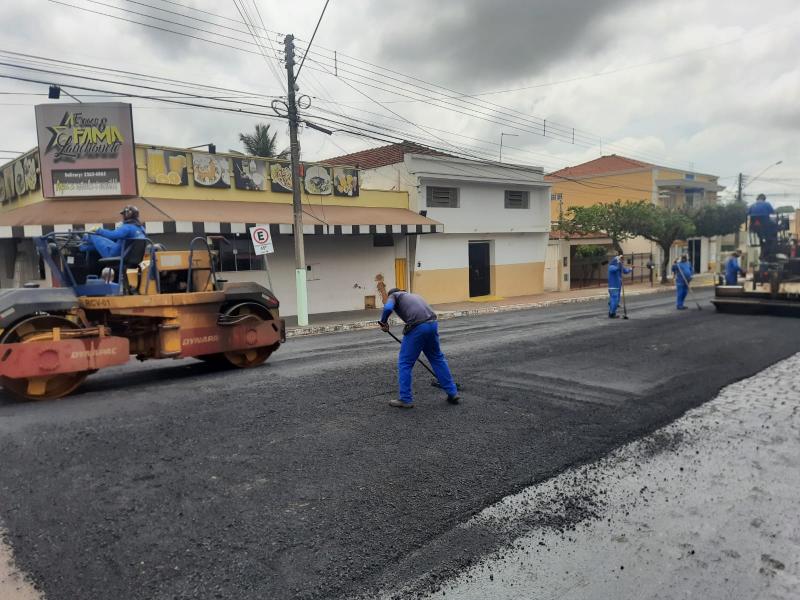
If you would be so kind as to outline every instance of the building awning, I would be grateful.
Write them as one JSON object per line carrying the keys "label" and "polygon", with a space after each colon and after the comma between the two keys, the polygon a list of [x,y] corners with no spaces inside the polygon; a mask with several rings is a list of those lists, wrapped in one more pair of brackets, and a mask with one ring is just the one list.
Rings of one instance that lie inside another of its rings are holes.
{"label": "building awning", "polygon": [[[127,204],[136,204],[149,234],[177,233],[212,234],[246,233],[249,227],[256,224],[271,224],[274,234],[293,234],[293,213],[291,204],[257,202],[138,198],[117,200],[99,199],[77,199],[47,200],[0,214],[0,238],[30,238],[56,231],[82,230],[101,225],[112,229],[122,207]],[[399,233],[408,234],[440,233],[444,231],[443,224],[406,209],[350,206],[324,206],[308,203],[303,206],[303,228],[305,234],[330,235]]]}

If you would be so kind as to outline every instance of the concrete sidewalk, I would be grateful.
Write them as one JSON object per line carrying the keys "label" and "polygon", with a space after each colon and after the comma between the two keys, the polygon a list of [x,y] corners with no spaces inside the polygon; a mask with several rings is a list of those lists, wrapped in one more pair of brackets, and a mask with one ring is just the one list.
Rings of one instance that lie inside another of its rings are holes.
{"label": "concrete sidewalk", "polygon": [[[535,295],[493,299],[486,301],[467,301],[432,305],[440,320],[494,313],[540,308],[556,305],[600,300],[608,298],[607,288],[603,287],[596,287],[562,292],[548,292]],[[377,321],[381,313],[379,309],[313,314],[309,316],[310,325],[303,327],[298,326],[296,316],[286,317],[287,337],[296,337],[362,329],[377,328]],[[670,284],[666,285],[644,283],[626,285],[626,296],[636,296],[674,291],[674,286]],[[693,287],[703,287],[713,285],[714,277],[711,273],[696,276]],[[399,325],[400,321],[393,317],[390,323]]]}

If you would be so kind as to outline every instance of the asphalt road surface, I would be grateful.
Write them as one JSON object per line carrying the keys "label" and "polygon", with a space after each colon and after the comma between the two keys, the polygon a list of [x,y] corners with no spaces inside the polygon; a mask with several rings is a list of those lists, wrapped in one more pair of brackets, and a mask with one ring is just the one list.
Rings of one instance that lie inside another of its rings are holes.
{"label": "asphalt road surface", "polygon": [[[674,311],[672,295],[660,294],[629,301],[630,320],[608,320],[602,301],[442,322],[442,346],[463,389],[463,405],[449,406],[423,370],[417,370],[415,409],[402,411],[386,405],[395,395],[395,341],[376,330],[290,340],[264,367],[250,371],[214,372],[198,361],[132,365],[95,374],[78,395],[56,402],[0,405],[0,516],[20,569],[31,577],[49,599],[320,598],[369,597],[426,575],[428,581],[448,578],[522,533],[502,528],[473,530],[475,535],[454,535],[462,524],[503,497],[599,457],[680,417],[685,411],[713,398],[721,387],[754,373],[800,350],[800,319],[717,315],[707,303],[704,310]],[[567,499],[566,510],[538,515],[552,527],[567,529],[595,514],[595,500],[589,495]]]}

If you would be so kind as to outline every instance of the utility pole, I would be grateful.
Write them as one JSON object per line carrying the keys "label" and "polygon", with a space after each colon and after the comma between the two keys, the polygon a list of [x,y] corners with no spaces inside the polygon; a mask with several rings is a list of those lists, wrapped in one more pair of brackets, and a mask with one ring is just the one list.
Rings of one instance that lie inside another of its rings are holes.
{"label": "utility pole", "polygon": [[[742,192],[743,194],[743,175],[741,172],[738,174],[737,187],[737,202],[741,203],[743,200]],[[735,231],[734,242],[734,246],[737,250],[740,245],[740,238],[741,226]]]}
{"label": "utility pole", "polygon": [[743,189],[743,174],[740,172],[738,175],[738,180],[737,201],[741,203],[743,199],[742,195]]}
{"label": "utility pole", "polygon": [[307,272],[306,274],[300,181],[300,173],[298,133],[298,119],[296,99],[296,88],[294,69],[294,36],[290,34],[285,37],[285,58],[288,86],[288,96],[287,100],[290,137],[290,144],[292,175],[294,241],[296,276],[297,317],[299,326],[308,326]]}

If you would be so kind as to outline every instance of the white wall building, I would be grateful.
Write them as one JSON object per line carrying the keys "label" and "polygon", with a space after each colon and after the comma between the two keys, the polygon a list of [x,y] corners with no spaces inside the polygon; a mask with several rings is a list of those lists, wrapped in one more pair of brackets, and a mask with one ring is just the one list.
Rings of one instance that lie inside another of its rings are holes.
{"label": "white wall building", "polygon": [[508,297],[542,293],[544,285],[544,266],[550,228],[550,185],[544,181],[542,168],[486,163],[446,156],[410,142],[365,151],[328,160],[329,164],[356,166],[360,169],[363,188],[405,191],[409,192],[409,207],[444,225],[444,232],[410,238],[407,251],[411,290],[422,295],[432,303],[455,302],[483,296]]}

